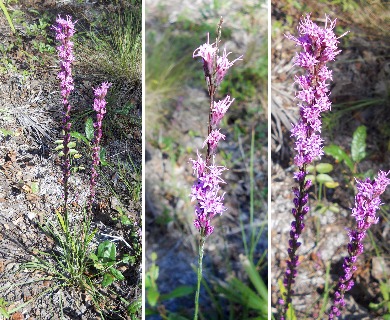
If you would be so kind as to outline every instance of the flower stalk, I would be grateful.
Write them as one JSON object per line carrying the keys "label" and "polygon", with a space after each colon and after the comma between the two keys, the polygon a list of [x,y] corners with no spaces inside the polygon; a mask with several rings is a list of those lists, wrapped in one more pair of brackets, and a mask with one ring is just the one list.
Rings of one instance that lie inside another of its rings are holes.
{"label": "flower stalk", "polygon": [[291,136],[295,138],[295,149],[297,153],[294,158],[294,164],[298,167],[298,171],[293,176],[299,186],[293,187],[294,201],[292,212],[294,219],[291,224],[287,265],[283,283],[287,291],[278,301],[280,308],[280,319],[285,319],[294,292],[292,288],[297,274],[297,268],[299,264],[299,258],[297,251],[301,244],[298,240],[305,227],[304,218],[309,211],[308,200],[308,191],[312,183],[310,179],[306,179],[307,173],[307,166],[315,160],[320,158],[324,153],[322,149],[322,140],[320,135],[322,126],[321,114],[331,109],[331,103],[328,97],[329,93],[327,79],[332,80],[332,71],[327,68],[326,63],[333,60],[342,51],[337,49],[338,39],[333,31],[337,20],[331,20],[327,15],[324,29],[320,27],[310,20],[310,13],[302,18],[298,27],[299,36],[286,35],[286,38],[296,42],[296,46],[301,46],[303,50],[294,57],[294,64],[307,70],[305,75],[295,77],[295,81],[301,89],[296,93],[296,98],[301,101],[297,104],[300,109],[300,121],[296,124],[292,125]]}
{"label": "flower stalk", "polygon": [[375,214],[382,204],[380,196],[385,190],[390,181],[387,177],[390,171],[387,172],[379,171],[378,176],[372,181],[368,178],[362,181],[357,180],[357,186],[358,192],[355,198],[355,205],[352,211],[352,215],[356,220],[356,227],[353,229],[348,231],[348,235],[350,240],[347,247],[348,252],[348,256],[344,258],[343,269],[343,274],[339,279],[333,298],[333,303],[329,312],[329,319],[334,319],[341,315],[341,310],[345,305],[344,294],[353,287],[354,283],[352,277],[357,268],[355,264],[359,255],[361,255],[364,251],[363,241],[370,226],[378,223],[379,219]]}
{"label": "flower stalk", "polygon": [[92,205],[94,201],[96,193],[96,187],[98,174],[97,170],[100,163],[100,143],[102,136],[102,121],[106,112],[106,102],[105,98],[107,94],[107,90],[111,87],[111,83],[103,82],[99,88],[94,89],[94,93],[95,97],[93,107],[96,113],[96,122],[93,124],[95,129],[94,132],[94,138],[92,150],[92,161],[90,183],[90,195],[88,201],[89,213],[93,212],[92,211]]}
{"label": "flower stalk", "polygon": [[220,41],[223,19],[221,18],[217,28],[217,34],[216,41],[210,45],[208,34],[207,42],[196,49],[193,54],[193,58],[199,57],[202,58],[204,74],[208,90],[209,98],[208,132],[207,137],[203,144],[202,148],[208,147],[204,158],[197,150],[197,160],[189,159],[192,163],[194,174],[197,179],[192,187],[190,196],[192,201],[196,201],[194,226],[200,233],[199,246],[198,269],[197,275],[198,277],[195,299],[195,305],[194,320],[198,319],[200,287],[202,276],[202,263],[206,238],[213,232],[214,228],[211,224],[211,221],[215,216],[220,215],[226,210],[223,203],[224,194],[220,195],[220,184],[225,183],[221,176],[222,172],[228,169],[223,166],[217,166],[215,163],[215,156],[219,141],[225,138],[218,127],[227,110],[234,100],[228,96],[224,99],[217,102],[214,101],[217,88],[223,79],[229,69],[236,61],[241,60],[242,56],[230,62],[227,57],[230,53],[226,53],[226,49],[224,49],[223,56],[218,56],[219,52],[218,45]]}
{"label": "flower stalk", "polygon": [[60,71],[57,77],[61,80],[60,85],[63,107],[63,152],[62,161],[63,179],[62,181],[64,189],[64,209],[65,215],[67,210],[68,194],[68,181],[70,174],[70,165],[69,148],[71,123],[70,120],[71,105],[69,99],[70,94],[74,89],[74,85],[72,75],[72,64],[74,60],[73,49],[73,43],[71,40],[75,32],[74,25],[70,16],[66,16],[65,20],[59,16],[56,20],[57,25],[52,26],[56,33],[56,40],[60,41],[60,46],[57,47],[58,55],[60,59]]}

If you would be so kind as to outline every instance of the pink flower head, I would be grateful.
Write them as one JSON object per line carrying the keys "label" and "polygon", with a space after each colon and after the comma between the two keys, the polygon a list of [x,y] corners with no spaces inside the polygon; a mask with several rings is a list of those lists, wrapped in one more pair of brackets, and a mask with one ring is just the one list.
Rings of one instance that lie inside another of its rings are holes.
{"label": "pink flower head", "polygon": [[75,33],[75,23],[77,22],[73,22],[71,16],[67,15],[66,14],[66,19],[63,18],[59,15],[56,20],[57,24],[57,25],[52,27],[56,32],[56,39],[61,41],[67,38],[68,38],[72,37]]}
{"label": "pink flower head", "polygon": [[107,93],[107,91],[112,85],[111,83],[103,82],[99,88],[94,89],[94,93],[95,97],[99,98],[101,99],[105,97]]}
{"label": "pink flower head", "polygon": [[212,115],[211,124],[214,125],[218,126],[220,123],[226,112],[235,99],[230,99],[229,95],[224,98],[226,99],[221,100],[214,104],[212,111]]}
{"label": "pink flower head", "polygon": [[105,97],[107,93],[107,91],[111,86],[113,84],[105,82],[101,84],[101,86],[95,89],[94,90],[95,99],[94,102],[94,110],[98,113],[104,114],[106,113],[106,109],[105,108],[106,104]]}
{"label": "pink flower head", "polygon": [[193,53],[193,58],[197,57],[201,57],[203,60],[203,66],[206,78],[207,77],[211,75],[212,75],[213,71],[214,58],[217,51],[217,47],[215,43],[211,44],[209,42],[209,34],[207,34],[207,43],[204,44],[197,48]]}
{"label": "pink flower head", "polygon": [[234,60],[233,61],[229,61],[227,57],[232,52],[226,53],[226,48],[224,48],[224,50],[223,55],[218,57],[217,61],[216,78],[216,84],[217,86],[221,83],[227,72],[230,67],[237,61],[242,60],[243,55],[242,55]]}
{"label": "pink flower head", "polygon": [[204,142],[202,147],[204,148],[207,144],[209,145],[211,153],[213,153],[216,149],[218,145],[219,140],[221,139],[225,139],[225,135],[219,132],[220,129],[216,130],[212,130],[211,132]]}

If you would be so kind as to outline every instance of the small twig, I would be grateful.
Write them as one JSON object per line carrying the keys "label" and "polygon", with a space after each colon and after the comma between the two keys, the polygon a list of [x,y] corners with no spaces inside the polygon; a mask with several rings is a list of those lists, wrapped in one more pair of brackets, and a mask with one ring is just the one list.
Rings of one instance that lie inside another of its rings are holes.
{"label": "small twig", "polygon": [[128,247],[131,249],[132,248],[124,238],[119,236],[114,236],[107,234],[102,233],[101,235],[108,237],[113,239],[113,241],[123,241],[126,245]]}

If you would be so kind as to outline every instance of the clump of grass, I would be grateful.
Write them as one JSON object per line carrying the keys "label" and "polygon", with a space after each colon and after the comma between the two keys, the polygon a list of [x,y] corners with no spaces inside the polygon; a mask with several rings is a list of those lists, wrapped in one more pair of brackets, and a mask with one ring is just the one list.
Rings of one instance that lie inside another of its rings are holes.
{"label": "clump of grass", "polygon": [[137,83],[140,85],[142,74],[142,6],[133,6],[130,8],[126,8],[114,13],[107,13],[105,19],[101,22],[97,23],[100,28],[106,32],[87,32],[86,39],[78,38],[81,46],[80,52],[84,65],[94,65],[97,70],[113,79],[132,84]]}
{"label": "clump of grass", "polygon": [[135,10],[128,10],[113,17],[114,24],[110,33],[111,43],[107,42],[107,48],[105,48],[109,54],[104,54],[101,62],[103,67],[109,74],[114,76],[116,75],[128,80],[131,79],[137,81],[141,80],[142,74],[142,14],[141,7],[136,7]]}
{"label": "clump of grass", "polygon": [[[91,244],[98,229],[92,230],[90,219],[84,219],[80,225],[76,223],[70,224],[67,219],[68,215],[64,218],[60,212],[56,212],[56,222],[49,222],[41,228],[50,238],[54,240],[55,246],[53,252],[36,251],[36,254],[31,262],[26,263],[22,266],[28,270],[33,271],[35,270],[43,272],[51,279],[56,280],[56,284],[51,288],[53,292],[60,288],[73,287],[83,292],[87,292],[98,308],[100,302],[104,297],[97,289],[96,285],[88,273],[93,263],[89,257],[92,252]],[[84,210],[84,218],[86,218],[86,213]]]}
{"label": "clump of grass", "polygon": [[[191,44],[192,40],[186,35],[174,35],[174,30],[168,28],[160,37],[154,31],[147,33],[146,64],[145,70],[146,92],[147,99],[146,102],[146,116],[148,123],[154,125],[166,123],[172,108],[164,108],[165,104],[169,101],[176,98],[183,89],[182,84],[187,82],[191,75],[195,72],[195,68],[189,64],[191,59],[190,54],[192,50]],[[148,125],[148,132],[152,127]],[[189,54],[182,54],[185,52]],[[202,79],[200,75],[198,78]]]}

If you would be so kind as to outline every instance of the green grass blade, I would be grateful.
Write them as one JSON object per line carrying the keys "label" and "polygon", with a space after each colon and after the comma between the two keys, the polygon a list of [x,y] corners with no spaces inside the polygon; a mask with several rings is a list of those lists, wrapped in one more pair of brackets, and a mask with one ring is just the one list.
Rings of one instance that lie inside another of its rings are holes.
{"label": "green grass blade", "polygon": [[249,277],[252,283],[256,289],[260,296],[264,301],[267,306],[268,294],[268,290],[264,282],[258,273],[253,263],[247,258],[243,261],[243,266]]}
{"label": "green grass blade", "polygon": [[11,18],[6,7],[5,6],[2,0],[0,0],[0,7],[2,10],[7,20],[9,25],[13,32],[14,34],[16,31]]}

